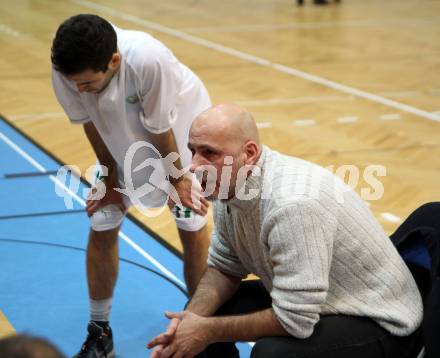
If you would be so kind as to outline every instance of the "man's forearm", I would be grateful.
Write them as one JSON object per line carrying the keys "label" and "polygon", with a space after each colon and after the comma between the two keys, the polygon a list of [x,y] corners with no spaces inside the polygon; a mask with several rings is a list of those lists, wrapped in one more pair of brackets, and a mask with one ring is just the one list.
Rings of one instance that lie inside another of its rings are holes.
{"label": "man's forearm", "polygon": [[[156,134],[152,134],[151,139],[152,143],[155,147],[160,153],[163,159],[170,153],[179,153],[173,131],[170,129],[167,131],[162,133]],[[178,170],[182,170],[182,165],[179,157],[174,163],[175,168]],[[170,176],[170,182],[174,182],[181,179]],[[166,168],[169,169],[171,168]]]}
{"label": "man's forearm", "polygon": [[84,124],[84,130],[87,137],[95,153],[100,164],[106,167],[108,171],[105,181],[108,186],[113,187],[117,186],[118,182],[117,166],[113,158],[105,144],[100,136],[93,123],[89,122],[89,123]]}
{"label": "man's forearm", "polygon": [[199,284],[194,295],[188,305],[186,309],[201,316],[208,317],[215,313],[219,307],[229,299],[237,290],[240,285],[241,279],[231,276],[225,274],[212,267],[208,267]]}
{"label": "man's forearm", "polygon": [[272,336],[287,336],[289,335],[279,322],[272,308],[270,308],[244,315],[212,317],[207,318],[207,328],[209,333],[211,343],[218,342],[245,341],[255,341],[263,337]]}

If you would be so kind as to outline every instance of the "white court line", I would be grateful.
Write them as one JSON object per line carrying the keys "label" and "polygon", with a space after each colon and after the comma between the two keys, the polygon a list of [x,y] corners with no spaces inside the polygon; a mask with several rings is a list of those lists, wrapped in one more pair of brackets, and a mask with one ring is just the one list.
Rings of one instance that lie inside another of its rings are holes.
{"label": "white court line", "polygon": [[0,33],[3,33],[11,36],[16,38],[25,36],[25,35],[4,24],[0,23]]}
{"label": "white court line", "polygon": [[316,121],[312,119],[300,119],[292,122],[292,124],[296,125],[297,126],[311,126],[316,124]]}
{"label": "white court line", "polygon": [[187,27],[183,28],[182,30],[190,32],[222,32],[226,33],[231,32],[252,32],[276,30],[303,29],[317,29],[339,27],[371,27],[382,26],[390,24],[402,24],[402,26],[407,26],[409,22],[413,25],[420,23],[432,24],[435,20],[430,21],[425,19],[416,19],[412,18],[408,19],[389,19],[377,20],[334,21],[312,22],[295,22],[280,24],[281,23],[270,24],[246,25],[224,26]]}
{"label": "white court line", "polygon": [[256,123],[257,127],[257,128],[262,129],[268,128],[272,128],[272,123],[270,122],[258,122],[260,123]]}
{"label": "white court line", "polygon": [[[135,243],[125,234],[121,231],[119,235],[124,241],[155,266],[164,274],[178,284],[185,288],[185,284],[180,280],[172,273],[162,265],[154,258],[146,252],[139,246]],[[48,172],[45,168],[33,158],[16,144],[9,138],[0,131],[0,138],[15,151],[26,160],[33,166],[38,170],[43,173]],[[67,192],[81,205],[85,207],[86,202],[75,193],[68,188],[54,176],[50,175],[50,180]]]}
{"label": "white court line", "polygon": [[[351,95],[342,95],[340,96],[308,96],[288,98],[276,98],[257,100],[239,100],[234,102],[245,107],[254,107],[276,105],[291,104],[314,103],[330,102],[343,101],[351,101],[360,99]],[[388,97],[401,98],[411,98],[416,97],[421,95],[421,92],[415,91],[393,91],[391,92],[381,92],[377,95]],[[431,113],[440,114],[439,112],[434,111]]]}
{"label": "white court line", "polygon": [[348,21],[344,22],[308,22],[297,23],[275,24],[244,25],[228,26],[217,26],[195,27],[188,27],[182,28],[182,30],[194,33],[201,33],[199,32],[207,33],[212,32],[216,33],[220,32],[224,33],[239,32],[255,32],[277,30],[302,29],[318,29],[342,26],[357,26],[361,27],[368,26],[376,26],[379,22],[372,23],[372,22],[362,24],[361,21]]}
{"label": "white court line", "polygon": [[253,63],[263,66],[306,80],[352,95],[374,102],[406,112],[413,114],[420,117],[434,121],[440,122],[440,115],[435,114],[427,111],[392,100],[349,86],[321,77],[287,66],[256,56],[198,37],[159,24],[151,21],[143,20],[143,19],[106,6],[101,5],[85,0],[70,0],[73,2],[86,8],[95,10],[110,16],[142,26],[201,46]]}
{"label": "white court line", "polygon": [[[351,101],[359,99],[350,95],[342,95],[340,96],[308,96],[288,98],[277,98],[257,100],[239,100],[233,101],[237,104],[246,107],[255,107],[275,105],[292,104],[315,103],[342,101]],[[49,119],[55,119],[66,118],[65,112],[44,112],[42,113],[31,113],[16,115],[11,115],[7,118],[14,121],[35,121]],[[421,93],[416,91],[395,91],[391,92],[382,92],[378,94],[393,97],[413,97],[421,95]],[[432,111],[432,113],[440,115],[440,110],[438,111]]]}
{"label": "white court line", "polygon": [[345,117],[341,117],[337,118],[337,122],[342,123],[354,123],[358,121],[358,117],[354,116],[343,116]]}
{"label": "white court line", "polygon": [[384,114],[380,116],[381,121],[382,120],[389,121],[400,120],[401,118],[400,114]]}
{"label": "white court line", "polygon": [[289,98],[278,98],[259,100],[255,100],[245,101],[247,100],[239,101],[233,101],[238,104],[245,107],[254,107],[274,105],[287,104],[294,104],[311,103],[322,102],[345,101],[354,100],[358,98],[347,95],[342,96],[309,96]]}
{"label": "white court line", "polygon": [[15,151],[33,166],[38,170],[43,173],[48,171],[45,168],[29,155],[19,147],[5,135],[1,132],[0,133],[0,138]]}
{"label": "white court line", "polygon": [[399,217],[391,213],[385,212],[383,213],[381,213],[382,218],[383,218],[387,221],[394,223],[398,223],[402,222],[402,219]]}

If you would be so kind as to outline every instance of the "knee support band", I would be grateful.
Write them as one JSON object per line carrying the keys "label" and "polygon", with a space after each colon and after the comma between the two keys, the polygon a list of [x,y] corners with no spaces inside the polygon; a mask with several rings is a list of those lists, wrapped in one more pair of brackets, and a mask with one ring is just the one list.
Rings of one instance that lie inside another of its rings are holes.
{"label": "knee support band", "polygon": [[113,204],[111,204],[99,209],[90,218],[91,226],[94,231],[105,231],[117,228],[122,222],[125,216],[125,212],[121,210],[121,208]]}

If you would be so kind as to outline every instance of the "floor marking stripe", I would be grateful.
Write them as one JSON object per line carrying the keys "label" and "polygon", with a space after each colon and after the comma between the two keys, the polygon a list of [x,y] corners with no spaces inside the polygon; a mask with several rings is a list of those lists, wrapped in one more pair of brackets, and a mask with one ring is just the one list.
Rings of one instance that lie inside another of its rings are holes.
{"label": "floor marking stripe", "polygon": [[297,126],[311,126],[316,124],[316,121],[312,119],[301,119],[293,121],[293,124]]}
{"label": "floor marking stripe", "polygon": [[12,220],[26,218],[31,218],[45,216],[66,215],[66,214],[71,215],[69,214],[85,213],[85,209],[76,209],[74,210],[53,211],[51,212],[40,212],[32,213],[20,214],[12,215],[0,216],[0,220]]}
{"label": "floor marking stripe", "polygon": [[270,122],[258,122],[260,123],[256,123],[257,127],[257,128],[262,129],[268,128],[272,128],[272,123]]}
{"label": "floor marking stripe", "polygon": [[384,114],[380,116],[380,119],[383,120],[389,121],[400,120],[401,118],[400,114]]}
{"label": "floor marking stripe", "polygon": [[12,173],[4,174],[4,177],[7,179],[28,178],[31,178],[45,176],[53,174],[57,174],[57,171],[53,170],[49,170],[51,171],[41,172],[30,172]]}
{"label": "floor marking stripe", "polygon": [[24,36],[25,35],[21,33],[8,26],[4,24],[0,23],[0,33],[3,33],[11,36],[16,38]]}
{"label": "floor marking stripe", "polygon": [[301,29],[317,29],[337,27],[371,27],[382,26],[391,23],[395,25],[401,23],[403,27],[409,24],[424,24],[429,25],[435,21],[435,19],[429,20],[423,18],[417,19],[411,18],[409,19],[388,19],[380,21],[376,20],[361,20],[335,21],[313,22],[296,22],[286,23],[250,25],[220,26],[190,27],[183,28],[183,30],[191,32],[224,32],[263,31],[278,30]]}
{"label": "floor marking stripe", "polygon": [[342,96],[309,96],[289,98],[279,98],[259,100],[243,100],[234,102],[245,107],[254,107],[275,105],[286,104],[297,104],[323,102],[346,101],[351,101],[356,99],[355,97],[348,95]]}
{"label": "floor marking stripe", "polygon": [[382,218],[386,220],[387,221],[394,223],[398,223],[402,222],[402,219],[399,217],[391,213],[385,212],[383,213],[381,213]]}
{"label": "floor marking stripe", "polygon": [[358,121],[358,117],[354,116],[343,116],[345,117],[341,117],[337,118],[337,121],[340,123],[354,123]]}

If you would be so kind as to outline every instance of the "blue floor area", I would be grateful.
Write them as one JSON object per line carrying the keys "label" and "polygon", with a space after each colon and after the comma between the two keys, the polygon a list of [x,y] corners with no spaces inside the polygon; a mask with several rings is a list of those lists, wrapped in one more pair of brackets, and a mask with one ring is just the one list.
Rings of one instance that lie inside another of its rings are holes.
{"label": "blue floor area", "polygon": [[[55,194],[55,177],[49,173],[58,171],[60,164],[0,118],[0,240],[0,309],[18,332],[26,332],[48,338],[69,356],[73,355],[79,348],[86,335],[85,331],[88,318],[88,300],[85,269],[85,248],[87,244],[88,220],[81,203],[73,199],[73,209],[67,209],[62,198]],[[166,310],[180,311],[187,300],[182,289],[183,276],[181,260],[152,237],[133,221],[127,218],[122,227],[124,237],[120,238],[120,271],[114,299],[111,320],[118,357],[133,358],[149,356],[145,345],[152,337],[163,331],[168,322],[162,313]],[[241,357],[249,357],[250,345],[240,343]],[[85,186],[81,182],[78,194],[81,198]]]}

